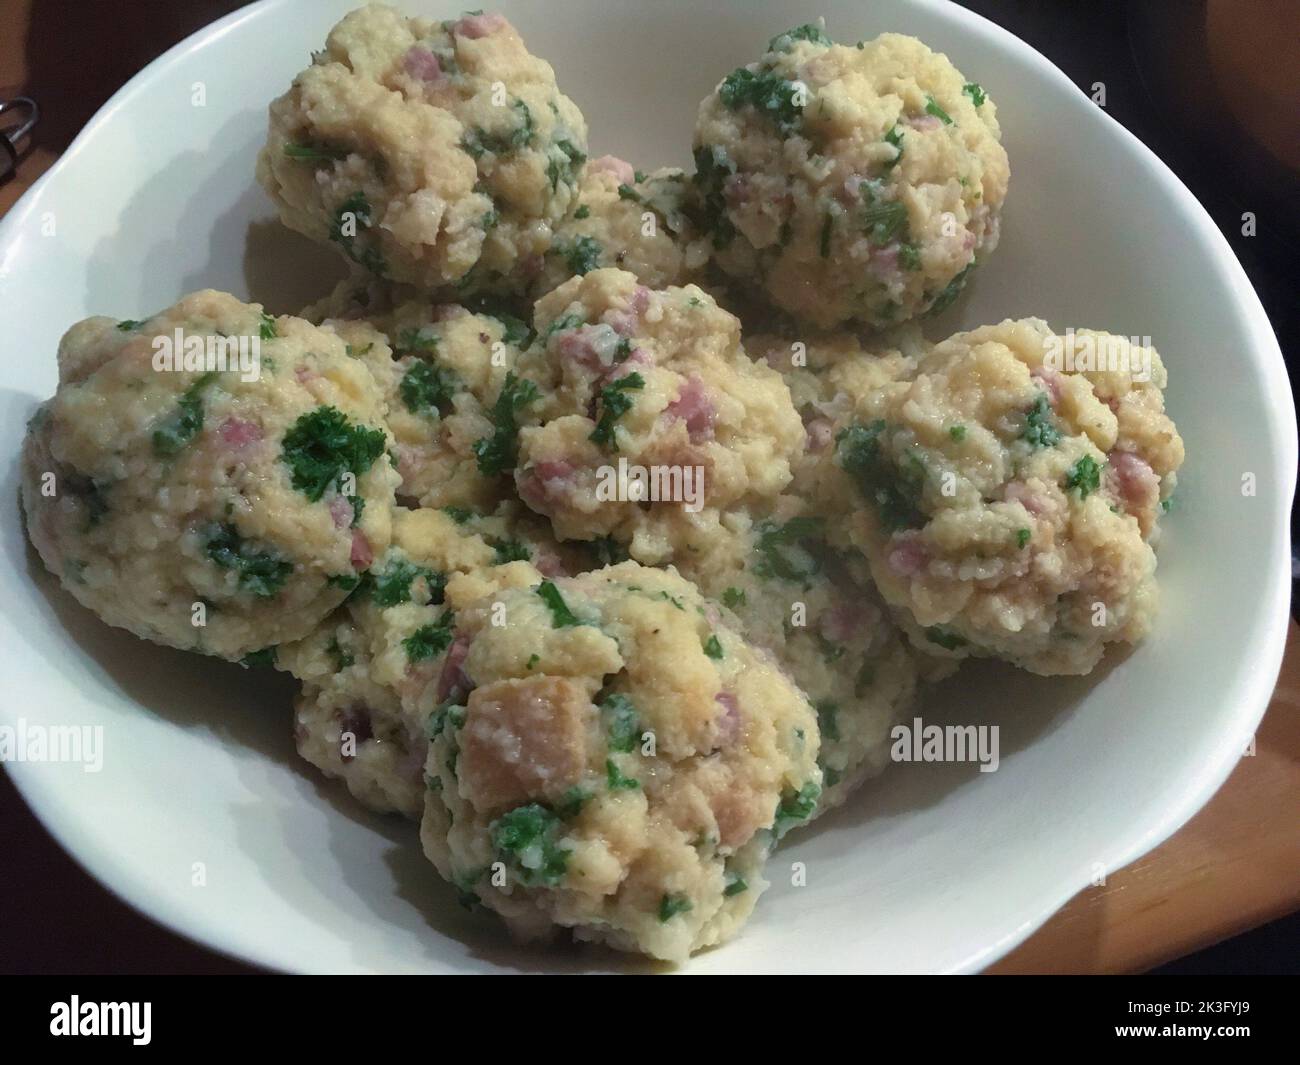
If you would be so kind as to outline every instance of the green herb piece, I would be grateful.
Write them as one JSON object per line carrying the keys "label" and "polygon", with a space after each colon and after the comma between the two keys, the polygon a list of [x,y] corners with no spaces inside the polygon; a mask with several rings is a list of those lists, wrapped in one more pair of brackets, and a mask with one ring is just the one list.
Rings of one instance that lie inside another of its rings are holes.
{"label": "green herb piece", "polygon": [[952,119],[942,107],[931,96],[927,98],[925,110],[928,114],[940,119],[943,124],[948,125],[952,124]]}
{"label": "green herb piece", "polygon": [[968,280],[971,272],[975,267],[972,261],[939,293],[925,313],[930,316],[938,315],[948,308],[957,299]]}
{"label": "green herb piece", "polygon": [[966,645],[968,641],[961,636],[939,626],[933,626],[925,630],[925,635],[928,641],[947,650],[956,650]]}
{"label": "green herb piece", "polygon": [[908,221],[908,214],[905,204],[899,201],[887,201],[864,206],[861,216],[862,227],[868,232],[873,243],[880,245],[889,243],[896,234],[905,229]]}
{"label": "green herb piece", "polygon": [[302,492],[313,502],[319,501],[327,489],[346,473],[361,477],[385,450],[386,438],[383,431],[352,424],[342,412],[331,406],[323,406],[299,417],[284,437],[282,459],[291,471],[293,487]]}
{"label": "green herb piece", "polygon": [[1039,393],[1026,416],[1026,424],[1020,438],[1026,441],[1034,448],[1053,447],[1061,441],[1061,435],[1053,421],[1050,400],[1046,393]]}
{"label": "green herb piece", "polygon": [[772,72],[755,72],[743,67],[735,70],[723,80],[718,90],[720,102],[733,112],[748,105],[772,121],[783,134],[788,135],[795,132],[802,123],[802,109],[793,102],[797,89],[795,84]]}
{"label": "green herb piece", "polygon": [[557,251],[564,260],[568,269],[576,276],[582,276],[596,269],[601,265],[600,260],[602,249],[600,243],[590,236],[580,236],[567,244],[558,247]]}
{"label": "green herb piece", "polygon": [[635,404],[633,398],[627,392],[644,388],[645,380],[639,373],[633,372],[621,377],[601,389],[598,402],[601,409],[601,414],[595,429],[589,436],[590,441],[606,447],[614,440],[615,422]]}
{"label": "green herb piece", "polygon": [[840,733],[838,727],[838,721],[839,705],[833,701],[827,700],[822,700],[813,705],[817,716],[821,734],[825,739],[840,740]]}
{"label": "green herb piece", "polygon": [[806,41],[816,44],[829,47],[833,42],[815,22],[801,25],[776,36],[769,41],[767,51],[771,53],[790,51],[794,44],[799,41]]}
{"label": "green herb piece", "polygon": [[155,454],[164,457],[174,457],[201,432],[204,422],[203,392],[219,375],[214,371],[208,371],[193,381],[178,400],[178,408],[152,435],[152,444]]}
{"label": "green herb piece", "polygon": [[551,614],[553,628],[577,627],[584,624],[569,608],[557,586],[548,579],[540,583],[536,590],[536,594],[540,597],[547,606]]}
{"label": "green herb piece", "polygon": [[624,776],[612,759],[606,759],[607,786],[611,791],[628,790],[635,790],[640,788],[640,784],[636,779]]}
{"label": "green herb piece", "polygon": [[778,803],[775,813],[772,831],[778,840],[797,824],[809,820],[816,808],[817,800],[822,790],[815,782],[809,781],[803,785],[797,793],[787,792]]}
{"label": "green herb piece", "polygon": [[[330,226],[329,239],[341,246],[347,256],[377,276],[382,277],[387,273],[386,263],[379,251],[366,242],[361,242],[357,239],[373,225],[372,208],[364,192],[357,191],[344,200],[335,213]],[[346,233],[350,219],[352,223],[353,233]]]}
{"label": "green herb piece", "polygon": [[716,634],[711,634],[703,644],[703,650],[706,656],[715,660],[721,660],[724,656],[724,652],[720,642]]}
{"label": "green herb piece", "polygon": [[495,853],[514,873],[519,882],[526,886],[555,886],[565,877],[569,851],[558,845],[562,824],[558,815],[540,804],[534,803],[514,809],[496,820],[489,826],[489,835]]}
{"label": "green herb piece", "polygon": [[897,153],[894,158],[884,163],[884,170],[889,171],[900,162],[903,154],[903,134],[902,127],[896,123],[884,137],[884,141],[896,149]]}
{"label": "green herb piece", "polygon": [[600,701],[598,705],[607,729],[609,749],[614,752],[629,753],[635,750],[641,737],[641,727],[635,706],[626,696],[619,693],[612,693]]}
{"label": "green herb piece", "polygon": [[413,413],[442,414],[449,409],[459,382],[454,374],[427,361],[417,360],[410,365],[399,384],[399,394],[408,410]]}
{"label": "green herb piece", "polygon": [[494,426],[493,434],[474,443],[473,448],[479,470],[485,476],[497,476],[515,465],[518,453],[518,431],[517,414],[524,407],[538,398],[539,392],[536,385],[528,379],[517,377],[511,370],[507,375],[489,416]]}
{"label": "green herb piece", "polygon": [[347,158],[349,152],[345,149],[306,143],[284,143],[283,152],[286,157],[297,160],[318,163],[337,161]]}
{"label": "green herb piece", "polygon": [[764,579],[773,577],[794,582],[804,582],[821,571],[821,565],[817,558],[799,546],[801,541],[820,539],[823,533],[823,525],[819,519],[801,515],[781,525],[766,520],[756,527],[757,537],[755,549],[760,557],[755,567],[756,574]]}
{"label": "green herb piece", "polygon": [[690,911],[693,907],[691,901],[685,895],[669,893],[665,893],[661,898],[658,909],[658,918],[661,923],[665,923],[674,917]]}
{"label": "green herb piece", "polygon": [[239,665],[244,668],[271,668],[275,665],[277,650],[277,646],[271,646],[262,649],[250,652],[240,659]]}
{"label": "green herb piece", "polygon": [[1090,493],[1098,490],[1100,486],[1100,466],[1092,456],[1084,454],[1071,468],[1067,474],[1064,485],[1066,490],[1077,489],[1081,499],[1086,499]]}
{"label": "green herb piece", "polygon": [[391,560],[381,571],[372,570],[368,575],[372,602],[385,608],[412,601],[412,586],[417,579],[424,578],[431,602],[436,605],[442,602],[447,578],[444,574],[399,558]]}
{"label": "green herb piece", "polygon": [[418,628],[402,641],[409,662],[414,663],[427,660],[445,651],[453,641],[455,619],[452,611],[447,610],[436,621],[424,625]]}
{"label": "green herb piece", "polygon": [[269,598],[276,594],[293,571],[293,564],[272,551],[257,551],[244,540],[235,525],[228,523],[208,525],[204,531],[205,550],[209,559],[220,568],[235,571],[240,588],[259,598]]}

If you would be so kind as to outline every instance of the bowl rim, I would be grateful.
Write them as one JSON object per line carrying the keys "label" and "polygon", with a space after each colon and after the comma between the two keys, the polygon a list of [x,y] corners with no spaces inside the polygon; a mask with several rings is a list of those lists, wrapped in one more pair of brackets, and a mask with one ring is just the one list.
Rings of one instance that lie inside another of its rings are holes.
{"label": "bowl rim", "polygon": [[[1060,86],[1068,88],[1106,123],[1165,193],[1171,207],[1192,229],[1224,272],[1226,285],[1248,329],[1252,365],[1258,368],[1264,389],[1276,400],[1261,412],[1270,454],[1277,456],[1283,491],[1277,493],[1268,520],[1280,532],[1262,569],[1276,569],[1278,578],[1259,607],[1260,635],[1254,667],[1238,685],[1232,727],[1219,735],[1213,758],[1180,782],[1153,823],[1126,826],[1104,864],[1114,871],[1128,865],[1169,838],[1200,811],[1231,773],[1268,706],[1279,674],[1289,626],[1290,511],[1297,477],[1297,439],[1295,407],[1285,363],[1270,321],[1237,256],[1202,204],[1158,155],[1103,108],[1096,106],[1055,63],[1010,31],[978,13],[943,0],[901,0],[980,37]],[[74,862],[116,898],[154,922],[221,955],[274,971],[291,971],[280,953],[257,944],[236,942],[228,928],[206,922],[200,910],[174,903],[112,849],[83,831],[74,804],[61,802],[55,789],[21,761],[5,767],[32,814]],[[138,71],[97,110],[69,145],[0,220],[0,278],[5,274],[6,249],[41,199],[44,190],[114,118],[167,69],[243,25],[303,0],[257,0],[191,33]],[[1020,923],[941,971],[953,973],[975,973],[1021,944],[1088,884],[1064,875]]]}

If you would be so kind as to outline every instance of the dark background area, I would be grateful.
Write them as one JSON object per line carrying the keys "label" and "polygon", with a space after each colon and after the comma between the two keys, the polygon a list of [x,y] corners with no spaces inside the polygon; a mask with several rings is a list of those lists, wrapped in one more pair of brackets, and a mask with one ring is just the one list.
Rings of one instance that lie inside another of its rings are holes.
{"label": "dark background area", "polygon": [[[1010,30],[1051,59],[1087,93],[1097,81],[1106,86],[1106,110],[1163,158],[1205,206],[1240,259],[1268,312],[1294,377],[1300,328],[1300,97],[1290,96],[1291,140],[1284,140],[1283,158],[1261,146],[1257,110],[1243,112],[1207,89],[1211,62],[1235,64],[1245,86],[1277,69],[1290,74],[1291,93],[1300,92],[1300,0],[1096,0],[1086,3],[1048,3],[1041,0],[962,0],[962,4]],[[5,897],[0,908],[0,971],[12,973],[239,973],[256,971],[170,934],[126,906],[86,875],[42,830],[5,776],[0,777],[0,854],[4,856]],[[193,31],[242,5],[228,0],[36,0],[24,50],[28,69],[22,89],[41,104],[43,116],[34,138],[41,147],[62,150],[113,91],[159,54]],[[1155,970],[1171,974],[1300,973],[1300,915],[1294,915]],[[1207,40],[1206,15],[1240,14],[1227,20],[1228,29]],[[1257,214],[1257,236],[1241,233],[1243,211]],[[69,22],[96,24],[96,33],[67,33]],[[9,72],[0,70],[0,89],[17,84]]]}

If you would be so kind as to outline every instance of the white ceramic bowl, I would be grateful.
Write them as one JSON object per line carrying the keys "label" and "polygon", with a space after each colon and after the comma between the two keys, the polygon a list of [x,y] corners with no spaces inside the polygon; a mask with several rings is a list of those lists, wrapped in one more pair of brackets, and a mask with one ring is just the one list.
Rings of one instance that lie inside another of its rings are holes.
{"label": "white ceramic bowl", "polygon": [[[696,103],[727,70],[756,56],[769,36],[823,13],[840,41],[901,30],[943,51],[995,98],[1013,171],[1002,244],[969,293],[930,335],[1015,315],[1152,337],[1170,369],[1168,406],[1186,439],[1188,458],[1160,556],[1164,606],[1152,639],[1083,680],[1046,680],[987,665],[971,665],[921,709],[927,720],[1001,724],[1002,768],[896,766],[814,830],[792,836],[772,864],[775,883],[739,940],[694,959],[687,971],[976,970],[1016,945],[1101,870],[1116,870],[1164,840],[1208,799],[1239,759],[1266,705],[1281,658],[1286,623],[1288,514],[1296,470],[1296,422],[1283,362],[1262,308],[1231,251],[1202,208],[1159,160],[1028,46],[975,14],[935,0],[712,2],[499,2],[590,121],[592,147],[644,166],[687,162]],[[74,765],[14,764],[9,770],[42,821],[91,873],[146,914],[214,948],[279,969],[314,971],[569,970],[631,966],[604,953],[516,948],[489,920],[462,914],[421,856],[411,827],[364,814],[338,785],[319,781],[293,754],[286,682],[151,646],[103,626],[57,588],[26,545],[13,505],[3,508],[3,550],[13,576],[2,585],[3,722],[103,725],[104,769],[93,775]],[[15,499],[18,447],[27,415],[55,388],[55,344],[68,325],[91,313],[139,318],[204,285],[252,295],[285,312],[316,296],[338,271],[332,257],[279,227],[251,174],[269,100],[282,91],[351,0],[265,0],[208,27],[148,66],[102,109],[50,173],[0,223],[0,304],[7,344],[0,372],[6,498]],[[453,17],[452,3],[406,0],[407,10]],[[808,886],[789,886],[789,862],[806,862]],[[1243,499],[1241,477],[1253,472],[1259,494]],[[207,106],[192,106],[200,82]]]}

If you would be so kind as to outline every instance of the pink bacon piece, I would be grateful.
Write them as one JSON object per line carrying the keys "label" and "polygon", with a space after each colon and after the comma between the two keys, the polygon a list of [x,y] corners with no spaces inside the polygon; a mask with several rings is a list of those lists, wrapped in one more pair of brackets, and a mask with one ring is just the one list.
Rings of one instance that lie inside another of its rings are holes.
{"label": "pink bacon piece", "polygon": [[716,410],[702,381],[693,374],[682,387],[676,399],[666,407],[665,413],[671,417],[684,421],[692,443],[700,443],[713,438],[716,418]]}
{"label": "pink bacon piece", "polygon": [[453,33],[471,39],[480,39],[491,35],[507,25],[506,19],[497,13],[467,15],[455,23],[453,27]]}
{"label": "pink bacon piece", "polygon": [[629,185],[635,184],[635,171],[631,164],[617,157],[610,155],[605,155],[589,162],[588,170],[593,173],[610,173],[622,184]]}

